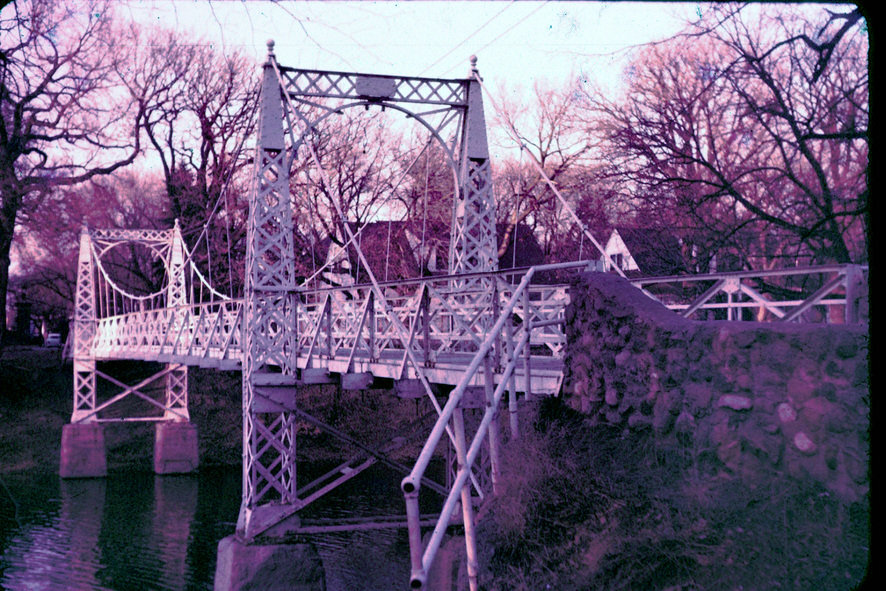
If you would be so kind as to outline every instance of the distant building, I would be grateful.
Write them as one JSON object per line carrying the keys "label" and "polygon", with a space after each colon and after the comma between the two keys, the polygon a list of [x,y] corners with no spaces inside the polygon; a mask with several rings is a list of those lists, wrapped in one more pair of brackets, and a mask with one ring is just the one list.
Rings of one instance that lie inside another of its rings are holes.
{"label": "distant building", "polygon": [[687,272],[680,241],[677,236],[665,230],[657,228],[645,228],[615,227],[609,237],[604,248],[605,256],[601,256],[604,270],[608,271],[612,270],[611,259],[627,276],[662,276],[682,274]]}
{"label": "distant building", "polygon": [[[449,230],[427,229],[423,232],[420,224],[407,221],[380,221],[365,224],[360,233],[357,223],[350,223],[349,228],[357,237],[357,242],[378,281],[393,280],[446,274],[448,270]],[[343,286],[369,282],[368,274],[353,245],[344,254],[338,244],[348,241],[338,236],[335,241],[328,238],[317,248],[323,253],[319,259],[325,261],[326,267],[321,274],[322,280],[329,285]],[[506,246],[498,261],[498,269],[521,268],[544,263],[544,253],[533,231],[526,224],[518,224],[508,237]],[[497,224],[498,245],[504,240],[507,224]]]}

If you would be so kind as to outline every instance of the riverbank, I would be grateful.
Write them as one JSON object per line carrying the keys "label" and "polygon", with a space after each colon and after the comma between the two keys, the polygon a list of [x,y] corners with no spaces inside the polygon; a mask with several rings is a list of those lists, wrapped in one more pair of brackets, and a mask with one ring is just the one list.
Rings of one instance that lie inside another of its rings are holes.
{"label": "riverbank", "polygon": [[544,401],[522,439],[503,449],[501,490],[490,510],[479,523],[481,587],[501,591],[556,589],[562,591],[655,589],[668,591],[794,589],[841,591],[865,588],[870,550],[870,507],[868,499],[852,503],[843,502],[812,479],[798,479],[773,470],[753,486],[719,477],[697,461],[696,450],[679,446],[663,447],[652,439],[651,430],[635,432],[593,422],[555,398]]}
{"label": "riverbank", "polygon": [[[10,347],[3,350],[0,366],[0,472],[57,473],[62,428],[70,419],[72,404],[72,367],[62,363],[58,350],[35,347]],[[345,434],[369,445],[378,446],[408,427],[431,410],[428,400],[400,400],[389,390],[346,391],[331,385],[306,387],[301,391],[300,408]],[[191,420],[197,427],[201,468],[240,465],[242,450],[241,373],[192,368],[189,372],[189,407]],[[152,471],[153,423],[106,423],[105,436],[109,471]],[[355,448],[341,442],[307,421],[299,421],[297,439],[300,462],[335,462],[354,452]],[[144,363],[115,362],[106,369],[126,383],[135,383],[157,370],[157,366]],[[416,457],[422,441],[414,438],[389,454],[394,458],[403,460]],[[119,410],[151,408],[134,396],[119,403]],[[161,383],[153,394],[159,399]]]}

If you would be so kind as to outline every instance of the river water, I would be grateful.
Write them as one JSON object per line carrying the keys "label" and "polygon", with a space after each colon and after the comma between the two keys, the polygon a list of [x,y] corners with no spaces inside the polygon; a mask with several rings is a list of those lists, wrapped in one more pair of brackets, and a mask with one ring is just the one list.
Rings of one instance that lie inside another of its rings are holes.
{"label": "river water", "polygon": [[[238,468],[205,469],[197,475],[167,476],[139,473],[113,474],[104,479],[62,480],[53,475],[4,475],[0,484],[0,590],[68,590],[212,590],[218,540],[233,533],[239,509],[241,476]],[[405,589],[409,575],[407,535],[404,529],[342,532],[310,536],[323,561],[328,591],[380,591]],[[381,466],[375,466],[302,512],[305,518],[340,517],[405,513],[399,486],[401,476]]]}

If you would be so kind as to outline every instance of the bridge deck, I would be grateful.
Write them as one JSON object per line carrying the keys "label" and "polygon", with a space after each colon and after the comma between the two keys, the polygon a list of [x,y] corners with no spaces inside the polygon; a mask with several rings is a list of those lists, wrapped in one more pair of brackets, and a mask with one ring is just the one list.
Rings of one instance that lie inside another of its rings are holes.
{"label": "bridge deck", "polygon": [[[404,364],[405,351],[389,349],[381,352],[377,359],[370,359],[366,351],[356,351],[352,357],[349,349],[339,349],[332,358],[314,355],[310,360],[303,356],[297,358],[297,367],[302,370],[309,369],[327,370],[330,374],[371,373],[374,377],[396,380],[418,378],[417,374],[408,361]],[[236,371],[242,369],[239,358],[162,353],[159,349],[152,351],[147,348],[106,350],[96,355],[96,359],[105,361],[125,359],[166,363],[180,363],[185,365]],[[414,355],[428,381],[432,383],[453,386],[458,383],[474,356],[472,352],[459,352],[437,353],[434,363],[427,363],[423,351],[416,351]],[[563,373],[563,361],[552,356],[532,355],[530,359],[530,391],[535,394],[548,395],[556,393],[559,389]],[[521,361],[515,369],[515,387],[518,392],[527,392],[524,365]],[[469,385],[483,386],[483,374],[479,372]],[[501,374],[494,371],[495,383],[500,383]]]}

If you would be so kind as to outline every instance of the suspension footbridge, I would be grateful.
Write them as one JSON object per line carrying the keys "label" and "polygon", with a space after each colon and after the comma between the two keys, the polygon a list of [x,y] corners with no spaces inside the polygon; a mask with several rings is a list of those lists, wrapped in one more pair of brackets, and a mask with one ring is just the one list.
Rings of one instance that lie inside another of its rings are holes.
{"label": "suspension footbridge", "polygon": [[[201,367],[242,372],[243,488],[236,537],[246,544],[279,539],[299,530],[298,512],[379,460],[403,471],[402,491],[409,537],[412,588],[423,588],[448,526],[458,524],[465,532],[468,577],[476,589],[475,510],[495,494],[500,445],[519,436],[518,407],[522,398],[557,394],[563,378],[564,312],[569,299],[566,285],[541,283],[542,274],[562,276],[596,269],[595,261],[578,261],[499,271],[497,254],[494,199],[480,78],[474,63],[469,79],[431,79],[306,70],[278,65],[271,45],[263,71],[258,132],[248,216],[244,290],[240,298],[220,292],[200,269],[177,224],[170,230],[121,230],[83,229],[80,240],[71,355],[74,362],[74,409],[62,453],[62,476],[100,476],[104,463],[86,457],[97,452],[96,426],[113,421],[152,421],[162,425],[188,426],[188,367]],[[367,283],[333,287],[298,280],[295,265],[290,174],[297,160],[309,162],[327,188],[333,186],[314,145],[315,130],[327,119],[352,108],[379,108],[402,112],[425,129],[438,144],[455,178],[447,274],[406,280],[378,281],[341,207],[333,212],[370,278]],[[299,407],[299,388],[335,380],[354,390],[385,379],[406,398],[428,398],[436,416],[414,465],[406,467],[390,459],[385,450],[355,442]],[[815,305],[846,303],[847,285],[858,280],[852,269],[826,269],[835,279],[803,301],[774,302],[754,288],[751,275],[705,278],[712,287],[678,309],[688,315],[711,305],[718,290],[729,294],[730,310],[752,304],[788,321]],[[310,483],[298,479],[297,422],[306,420],[361,451],[358,455]],[[147,250],[163,267],[163,288],[151,293],[133,294],[108,262],[115,250],[134,246]],[[132,386],[100,370],[99,362],[124,359],[160,363],[162,370]],[[435,482],[425,473],[439,446],[447,440],[453,457],[446,482]],[[420,491],[440,496],[440,511],[430,518],[419,511]],[[143,399],[147,410],[142,414],[110,413],[124,398]],[[643,289],[684,278],[657,278],[636,284]],[[97,385],[101,380],[120,390],[106,397]],[[157,399],[146,387],[162,381],[164,395]]]}

